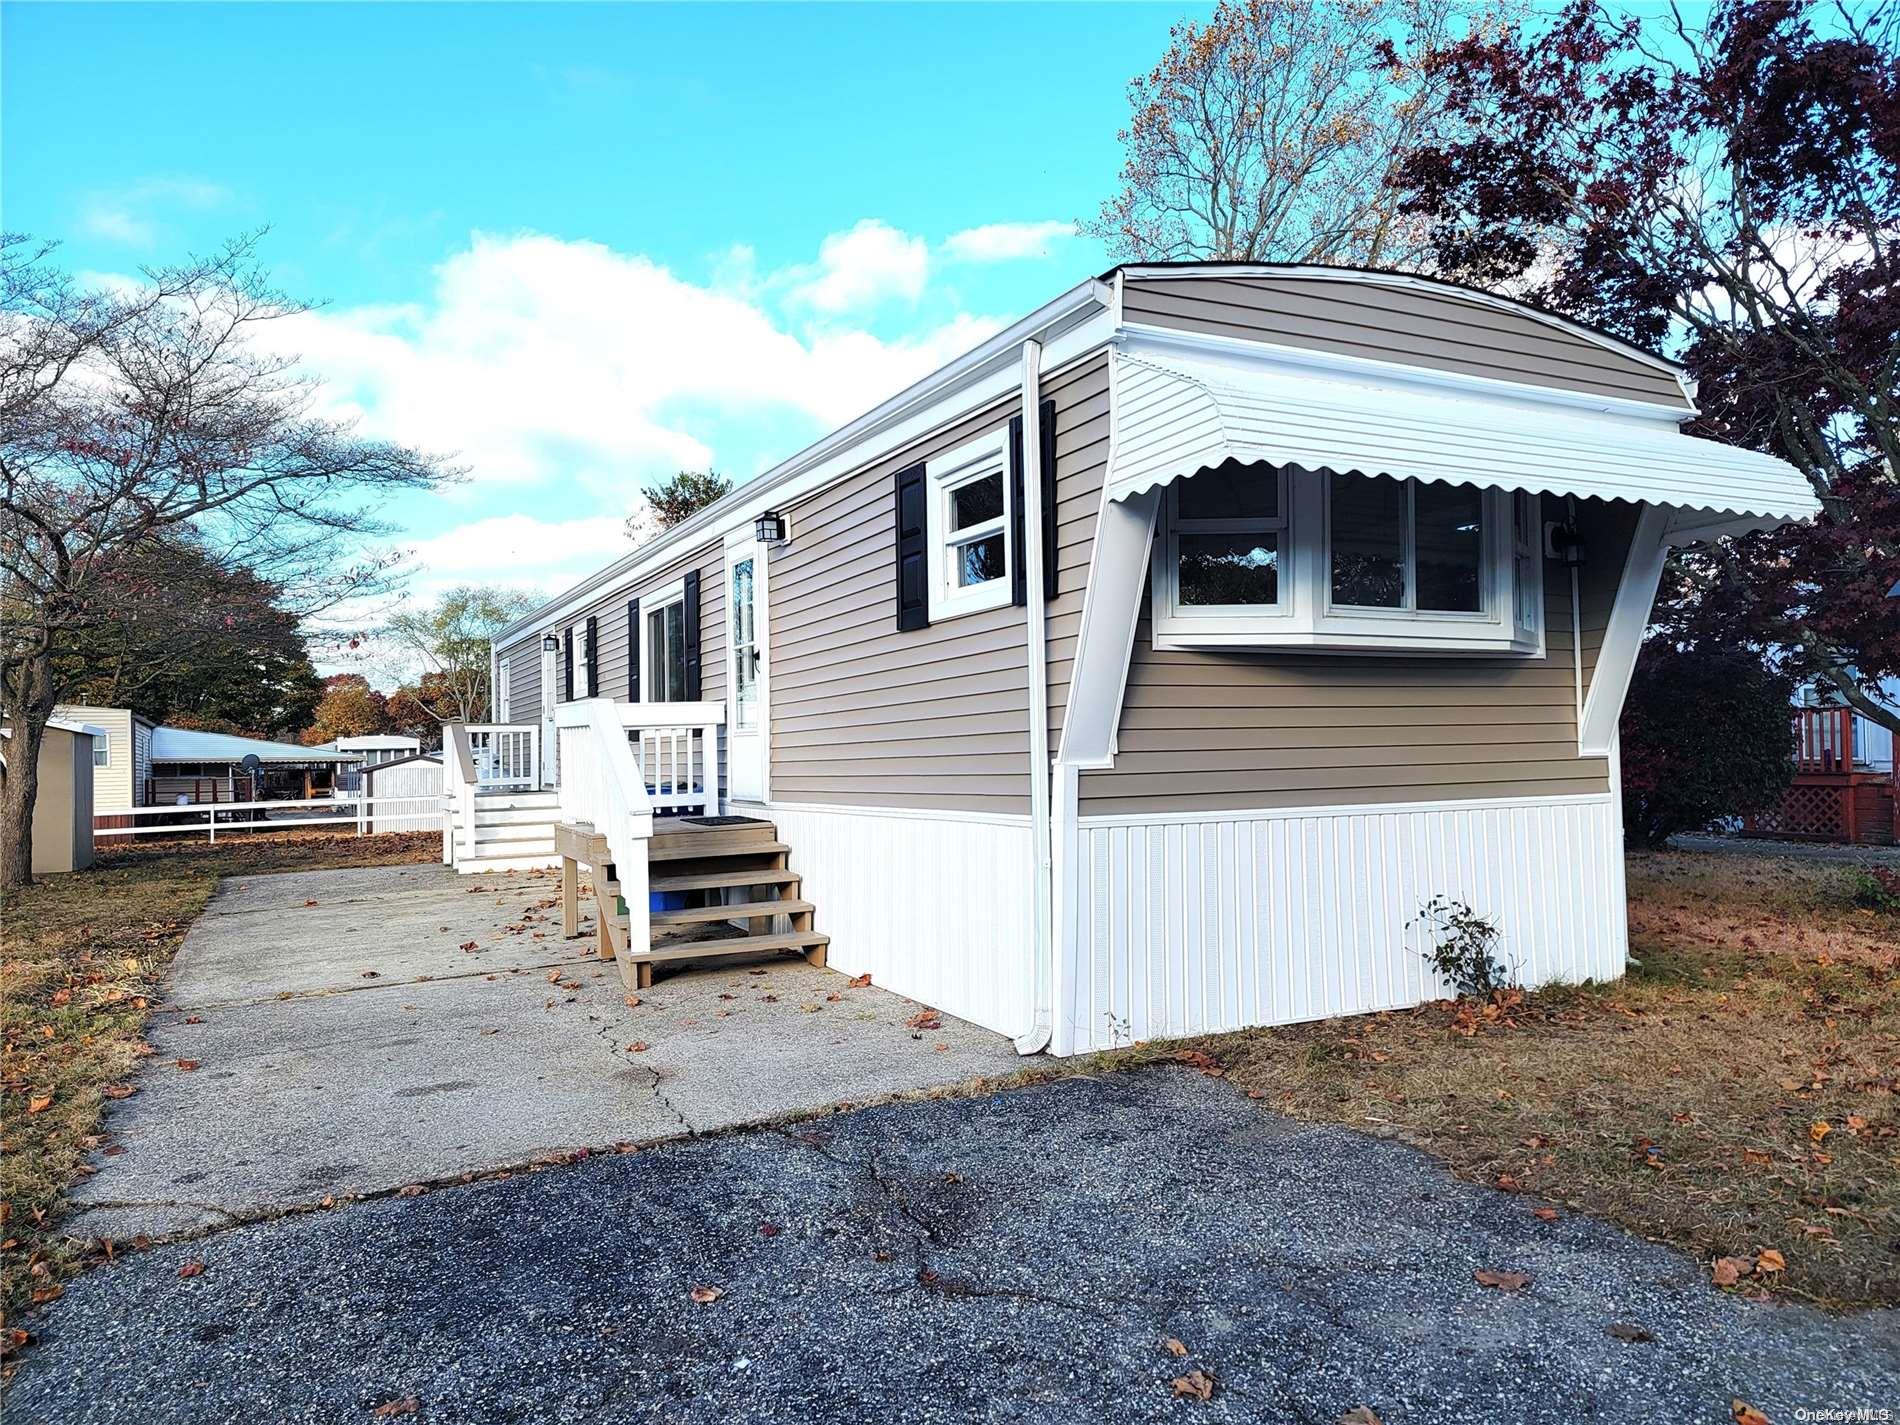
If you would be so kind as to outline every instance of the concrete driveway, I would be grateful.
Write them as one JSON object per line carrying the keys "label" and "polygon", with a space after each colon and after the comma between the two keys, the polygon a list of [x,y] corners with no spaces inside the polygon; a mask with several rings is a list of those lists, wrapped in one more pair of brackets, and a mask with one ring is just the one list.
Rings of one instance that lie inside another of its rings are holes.
{"label": "concrete driveway", "polygon": [[125,1238],[220,1226],[304,1205],[511,1166],[584,1147],[658,1140],[1012,1071],[1021,1065],[1007,1040],[948,1017],[928,1031],[907,1026],[919,1006],[877,988],[852,988],[844,976],[783,959],[669,974],[630,1007],[615,967],[594,957],[592,935],[564,942],[551,872],[464,877],[436,865],[253,876],[226,881],[188,936],[174,964],[171,997],[148,1031],[154,1047],[131,1098],[111,1106],[97,1172],[77,1190],[76,1236]]}
{"label": "concrete driveway", "polygon": [[[1717,1294],[1696,1261],[1583,1217],[1538,1221],[1527,1198],[1459,1182],[1424,1154],[1337,1128],[1291,1123],[1197,1073],[1168,1070],[1051,1083],[982,1097],[903,1103],[589,1160],[565,1168],[270,1221],[130,1255],[80,1278],[43,1314],[7,1404],[8,1425],[204,1425],[267,1422],[655,1422],[1264,1422],[1331,1425],[1363,1405],[1386,1425],[1729,1421],[1738,1398],[1782,1425],[1900,1407],[1900,1333],[1891,1312],[1844,1319]],[[1474,1281],[1480,1268],[1528,1278],[1509,1293]],[[1192,1371],[1210,1383],[1207,1401],[1174,1394]]]}

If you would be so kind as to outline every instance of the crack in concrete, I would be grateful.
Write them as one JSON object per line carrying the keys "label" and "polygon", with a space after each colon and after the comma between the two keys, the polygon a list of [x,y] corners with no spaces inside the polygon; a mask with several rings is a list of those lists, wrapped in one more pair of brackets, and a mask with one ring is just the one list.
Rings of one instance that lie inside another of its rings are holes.
{"label": "crack in concrete", "polygon": [[75,1219],[88,1213],[102,1210],[163,1209],[187,1209],[213,1213],[237,1223],[243,1218],[241,1213],[214,1203],[196,1200],[168,1199],[112,1199],[108,1200],[74,1199]]}
{"label": "crack in concrete", "polygon": [[340,995],[398,988],[425,988],[430,985],[493,977],[500,981],[530,973],[573,968],[577,961],[568,960],[526,964],[499,969],[478,969],[413,979],[380,979],[375,983],[335,986],[314,990],[282,992],[260,997],[196,1003],[175,1003],[164,1006],[158,1013],[167,1014],[249,1007],[322,999]]}
{"label": "crack in concrete", "polygon": [[678,1122],[684,1134],[690,1137],[698,1135],[698,1130],[671,1100],[662,1087],[665,1076],[652,1066],[624,1056],[621,1050],[621,1022],[611,1018],[601,1023],[596,1032],[605,1045],[612,1061],[618,1066],[634,1069],[648,1076],[650,1090],[656,1103]]}

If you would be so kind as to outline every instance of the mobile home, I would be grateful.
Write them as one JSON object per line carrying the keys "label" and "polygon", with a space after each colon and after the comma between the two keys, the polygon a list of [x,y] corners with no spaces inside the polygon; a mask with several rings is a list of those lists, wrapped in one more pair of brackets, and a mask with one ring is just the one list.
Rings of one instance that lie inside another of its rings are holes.
{"label": "mobile home", "polygon": [[[659,957],[653,929],[722,908],[647,909],[651,888],[736,887],[740,940],[827,956],[830,965],[1054,1052],[1409,1005],[1442,993],[1421,954],[1420,905],[1447,894],[1491,917],[1526,983],[1618,976],[1626,953],[1615,728],[1669,546],[1811,516],[1808,484],[1783,461],[1681,434],[1695,394],[1679,367],[1599,332],[1490,295],[1412,276],[1307,267],[1147,264],[1089,280],[511,625],[494,642],[499,725],[449,731],[444,771],[466,793],[451,854],[468,868],[534,862],[578,826],[598,838],[620,898],[602,903],[629,960]],[[674,874],[757,834],[757,882]],[[485,855],[481,766],[504,768],[487,825],[513,838]],[[796,913],[767,920],[769,871]]]}

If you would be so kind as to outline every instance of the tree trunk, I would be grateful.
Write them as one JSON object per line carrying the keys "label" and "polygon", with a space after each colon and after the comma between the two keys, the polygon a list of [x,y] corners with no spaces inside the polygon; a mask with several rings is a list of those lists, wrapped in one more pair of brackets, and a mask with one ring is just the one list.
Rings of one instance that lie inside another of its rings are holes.
{"label": "tree trunk", "polygon": [[38,789],[38,757],[55,701],[50,657],[42,654],[30,655],[13,669],[13,676],[0,683],[0,711],[12,735],[5,742],[5,768],[0,773],[0,889],[15,889],[31,884],[33,855],[32,824]]}

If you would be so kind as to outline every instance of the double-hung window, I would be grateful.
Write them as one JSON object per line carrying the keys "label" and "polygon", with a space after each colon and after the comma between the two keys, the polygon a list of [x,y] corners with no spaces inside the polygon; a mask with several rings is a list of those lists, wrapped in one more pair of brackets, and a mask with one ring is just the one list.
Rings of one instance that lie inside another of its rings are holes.
{"label": "double-hung window", "polygon": [[96,736],[91,738],[92,746],[92,763],[95,768],[110,767],[110,747],[109,738],[105,736]]}
{"label": "double-hung window", "polygon": [[643,602],[641,650],[644,662],[642,696],[645,701],[673,702],[686,700],[686,651],[684,607],[684,584],[671,586],[652,599]]}
{"label": "double-hung window", "polygon": [[1231,462],[1170,488],[1169,561],[1173,570],[1172,597],[1176,616],[1270,614],[1282,608],[1282,555],[1288,523],[1283,474]]}
{"label": "double-hung window", "polygon": [[1005,605],[1010,602],[1013,559],[1006,431],[997,431],[925,462],[929,499],[929,609],[932,620]]}

